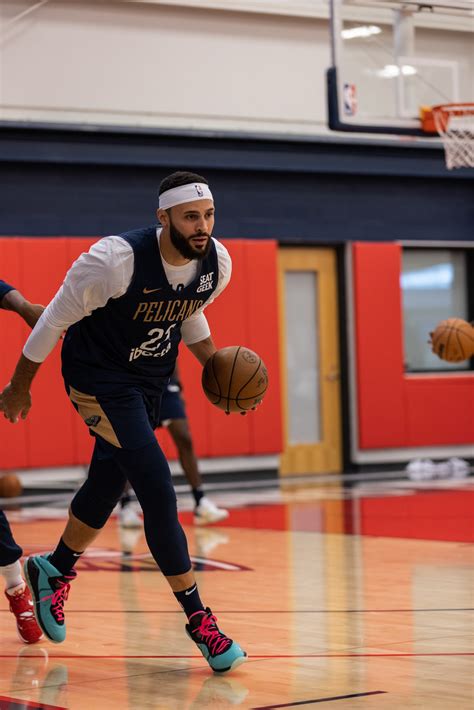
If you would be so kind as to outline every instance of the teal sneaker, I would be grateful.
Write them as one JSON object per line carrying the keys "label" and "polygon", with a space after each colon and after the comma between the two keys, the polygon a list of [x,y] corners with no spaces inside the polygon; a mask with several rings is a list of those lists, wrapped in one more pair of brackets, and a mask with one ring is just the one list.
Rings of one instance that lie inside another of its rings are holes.
{"label": "teal sneaker", "polygon": [[186,626],[186,631],[188,635],[196,644],[214,672],[219,673],[224,673],[233,670],[240,665],[247,659],[247,655],[238,644],[221,632],[217,625],[217,620],[208,607],[206,610],[196,612],[189,618],[189,622]]}
{"label": "teal sneaker", "polygon": [[76,572],[72,569],[68,575],[62,575],[49,561],[49,555],[36,555],[26,559],[24,566],[25,577],[33,599],[35,614],[38,624],[48,639],[55,643],[60,643],[65,640],[66,634],[63,606],[68,597],[71,582],[76,576]]}

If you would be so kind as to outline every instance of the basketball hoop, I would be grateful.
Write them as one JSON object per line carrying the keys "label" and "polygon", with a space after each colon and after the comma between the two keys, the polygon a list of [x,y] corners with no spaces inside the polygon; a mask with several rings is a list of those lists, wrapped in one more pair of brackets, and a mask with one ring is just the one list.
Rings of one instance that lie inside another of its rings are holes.
{"label": "basketball hoop", "polygon": [[[466,103],[464,104],[448,104],[435,106],[431,108],[432,120],[431,124],[439,134],[444,144],[447,168],[474,167],[474,103]],[[423,121],[423,130],[429,130],[430,124],[430,118],[429,113]]]}

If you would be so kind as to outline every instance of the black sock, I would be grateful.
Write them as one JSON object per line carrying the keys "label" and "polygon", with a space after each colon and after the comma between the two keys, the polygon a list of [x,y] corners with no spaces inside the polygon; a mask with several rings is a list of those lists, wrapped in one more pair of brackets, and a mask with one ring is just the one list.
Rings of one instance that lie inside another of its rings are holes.
{"label": "black sock", "polygon": [[201,487],[194,488],[194,486],[192,489],[192,493],[195,500],[196,506],[198,506],[200,501],[204,496],[205,495]]}
{"label": "black sock", "polygon": [[131,500],[131,498],[130,494],[126,493],[124,494],[123,494],[120,500],[120,504],[121,508],[123,508],[130,504]]}
{"label": "black sock", "polygon": [[185,590],[178,592],[173,592],[178,602],[182,607],[189,620],[191,615],[198,611],[203,611],[205,610],[199,595],[196,582],[193,586]]}
{"label": "black sock", "polygon": [[57,547],[50,557],[49,562],[60,571],[62,575],[66,575],[74,566],[82,554],[83,553],[74,551],[65,544],[61,537],[61,539]]}

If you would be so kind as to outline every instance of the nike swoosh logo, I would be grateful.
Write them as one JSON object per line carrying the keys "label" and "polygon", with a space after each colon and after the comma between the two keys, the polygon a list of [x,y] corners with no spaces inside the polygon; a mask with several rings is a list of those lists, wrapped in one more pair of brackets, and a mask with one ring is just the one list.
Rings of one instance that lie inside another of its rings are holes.
{"label": "nike swoosh logo", "polygon": [[149,289],[147,288],[143,288],[143,294],[148,294],[161,290],[161,287],[157,288]]}
{"label": "nike swoosh logo", "polygon": [[194,587],[192,589],[188,590],[185,591],[185,595],[189,595],[193,593],[196,590],[197,586],[198,585],[194,585]]}

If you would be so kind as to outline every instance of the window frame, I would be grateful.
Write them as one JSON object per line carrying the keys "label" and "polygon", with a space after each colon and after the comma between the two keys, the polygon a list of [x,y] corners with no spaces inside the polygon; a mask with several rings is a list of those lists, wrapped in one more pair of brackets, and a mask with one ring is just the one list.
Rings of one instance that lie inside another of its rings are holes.
{"label": "window frame", "polygon": [[[403,273],[403,252],[409,249],[418,251],[430,249],[431,251],[435,249],[453,251],[460,251],[464,252],[466,261],[465,282],[465,287],[467,310],[467,319],[470,323],[474,321],[474,243],[461,241],[433,241],[399,240],[402,251],[400,278]],[[468,374],[474,372],[474,356],[468,360],[468,367],[437,368],[421,369],[419,368],[407,370],[404,366],[404,376],[408,377],[412,376],[429,375],[441,375],[446,376]],[[403,290],[400,284],[400,295],[403,335],[404,337],[405,329],[405,314],[403,304]],[[403,358],[404,363],[406,354],[404,347]],[[469,279],[469,274],[473,274],[473,278]],[[403,336],[403,343],[405,339]]]}

